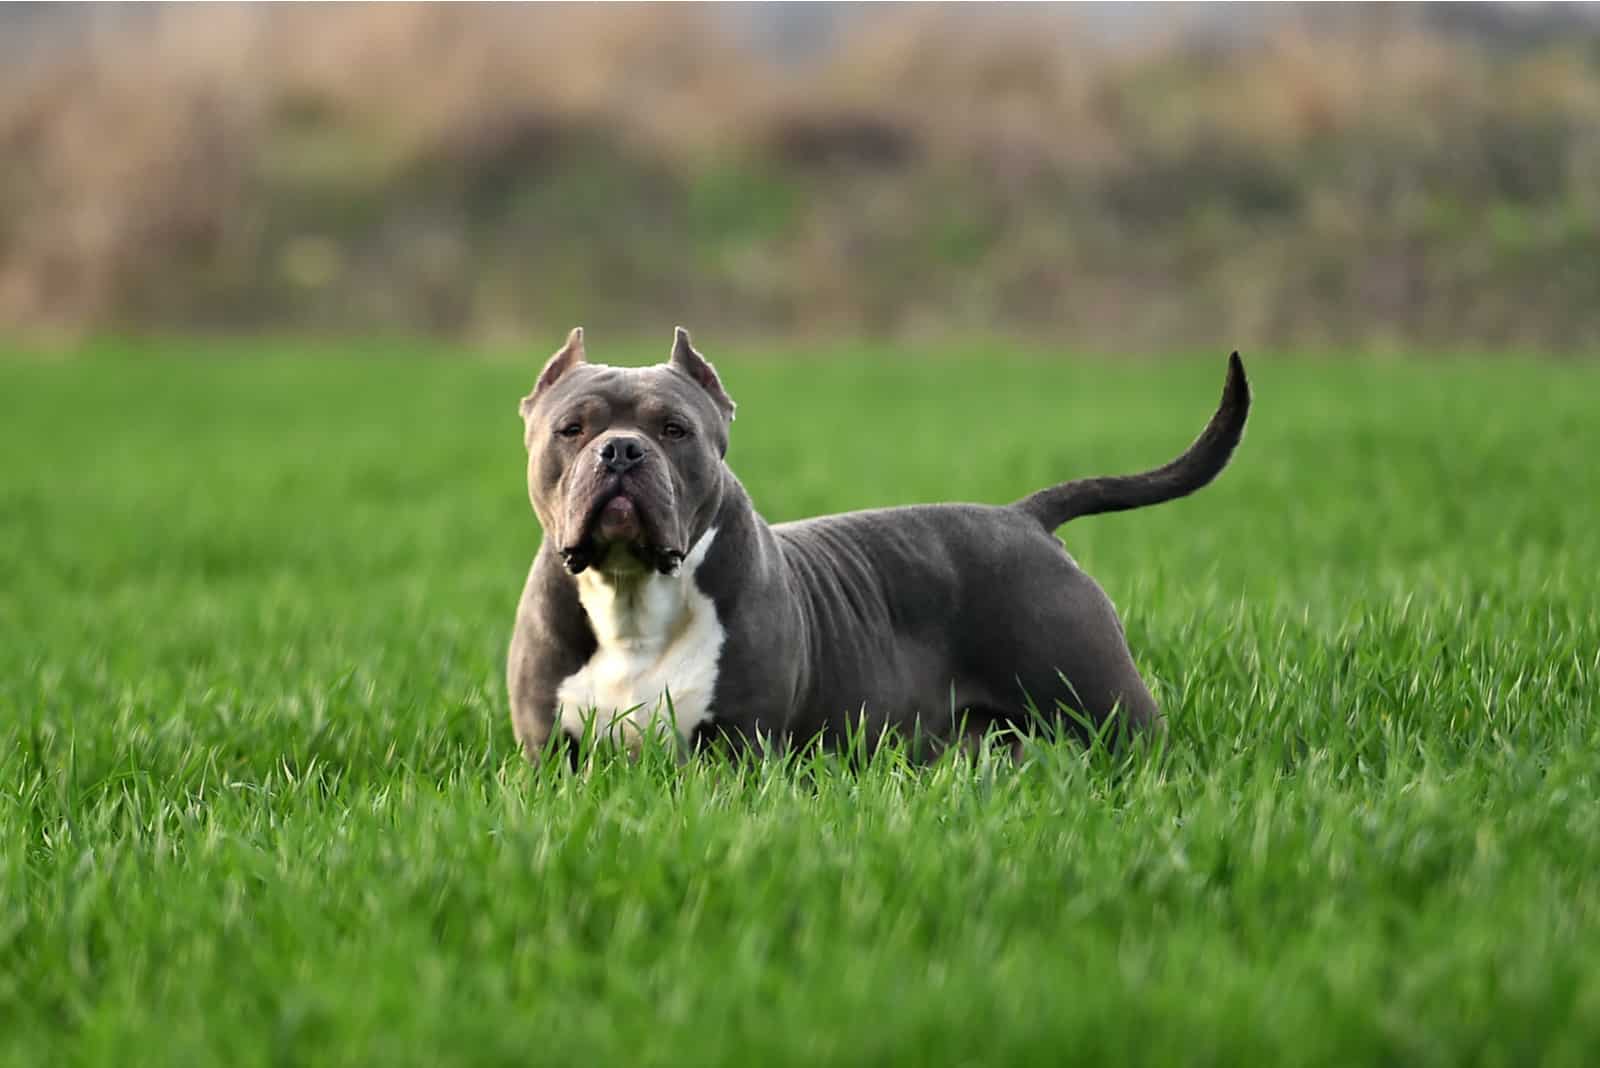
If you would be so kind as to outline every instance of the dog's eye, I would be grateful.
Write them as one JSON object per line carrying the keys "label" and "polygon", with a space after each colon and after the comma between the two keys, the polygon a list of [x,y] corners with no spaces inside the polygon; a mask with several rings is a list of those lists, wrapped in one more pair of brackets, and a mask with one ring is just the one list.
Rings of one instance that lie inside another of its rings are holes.
{"label": "dog's eye", "polygon": [[557,433],[564,438],[575,438],[583,433],[583,429],[582,424],[578,422],[572,422],[563,426]]}
{"label": "dog's eye", "polygon": [[674,421],[670,421],[665,424],[663,431],[664,436],[670,439],[680,439],[688,436],[688,429],[682,424]]}

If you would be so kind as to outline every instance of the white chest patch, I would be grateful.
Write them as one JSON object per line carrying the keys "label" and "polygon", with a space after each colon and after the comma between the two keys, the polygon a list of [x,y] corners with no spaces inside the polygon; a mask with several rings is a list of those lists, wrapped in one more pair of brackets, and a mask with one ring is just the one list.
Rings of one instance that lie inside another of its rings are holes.
{"label": "white chest patch", "polygon": [[558,713],[562,728],[579,737],[589,728],[599,737],[618,736],[632,746],[647,732],[687,740],[701,723],[710,718],[720,654],[725,635],[712,602],[694,583],[695,572],[704,561],[717,530],[708,529],[684,559],[678,575],[669,577],[651,571],[625,576],[590,568],[577,577],[579,596],[599,646],[582,669],[562,681],[557,691]]}

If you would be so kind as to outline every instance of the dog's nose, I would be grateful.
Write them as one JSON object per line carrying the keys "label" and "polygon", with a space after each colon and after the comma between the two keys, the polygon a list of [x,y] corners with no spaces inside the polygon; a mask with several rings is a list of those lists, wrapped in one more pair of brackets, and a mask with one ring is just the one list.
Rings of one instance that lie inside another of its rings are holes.
{"label": "dog's nose", "polygon": [[611,473],[620,474],[632,468],[642,461],[645,455],[642,443],[635,437],[618,436],[607,439],[601,446],[599,453],[602,464]]}

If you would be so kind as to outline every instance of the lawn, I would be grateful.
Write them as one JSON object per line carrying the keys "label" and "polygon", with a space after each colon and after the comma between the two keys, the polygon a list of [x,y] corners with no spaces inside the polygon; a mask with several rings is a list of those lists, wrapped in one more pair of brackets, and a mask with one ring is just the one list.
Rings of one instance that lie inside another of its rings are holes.
{"label": "lawn", "polygon": [[[1600,1053],[1600,471],[1600,368],[1519,361],[1332,361],[1246,353],[1258,404],[1234,467],[1199,496],[1141,512],[1078,521],[1061,535],[1122,610],[1134,652],[1172,724],[1167,753],[1121,761],[1067,744],[1034,746],[1025,764],[847,765],[601,764],[588,779],[524,763],[510,734],[502,674],[513,609],[538,533],[525,498],[517,404],[543,358],[191,343],[0,359],[0,1063],[261,1064],[1387,1063],[1593,1064]],[[745,349],[719,363],[740,408],[729,458],[769,520],[892,502],[1011,499],[1061,477],[1149,467],[1184,448],[1215,406],[1226,355],[1119,364],[970,349],[925,358],[839,349],[801,362]],[[665,354],[663,344],[611,352],[597,332],[590,354],[627,363]]]}

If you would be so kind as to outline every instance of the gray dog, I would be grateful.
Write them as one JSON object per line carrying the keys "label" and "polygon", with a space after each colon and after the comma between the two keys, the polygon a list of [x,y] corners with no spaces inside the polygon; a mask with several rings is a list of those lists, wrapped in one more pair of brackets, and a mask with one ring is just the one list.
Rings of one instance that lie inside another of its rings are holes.
{"label": "gray dog", "polygon": [[951,504],[871,510],[768,526],[724,459],[735,406],[712,367],[678,328],[669,363],[639,369],[586,363],[581,327],[549,361],[522,405],[531,503],[544,532],[520,601],[507,665],[512,722],[530,756],[552,740],[573,741],[590,730],[635,748],[648,732],[693,745],[717,737],[736,747],[836,740],[852,729],[877,739],[885,727],[942,745],[1071,710],[1071,719],[1099,730],[1116,710],[1129,730],[1162,727],[1159,709],[1136,671],[1114,606],[1052,533],[1072,518],[1156,504],[1192,493],[1221,473],[1243,433],[1251,397],[1238,354],[1231,355],[1220,407],[1193,445],[1173,462],[1143,474],[1066,481],[1007,506]]}

